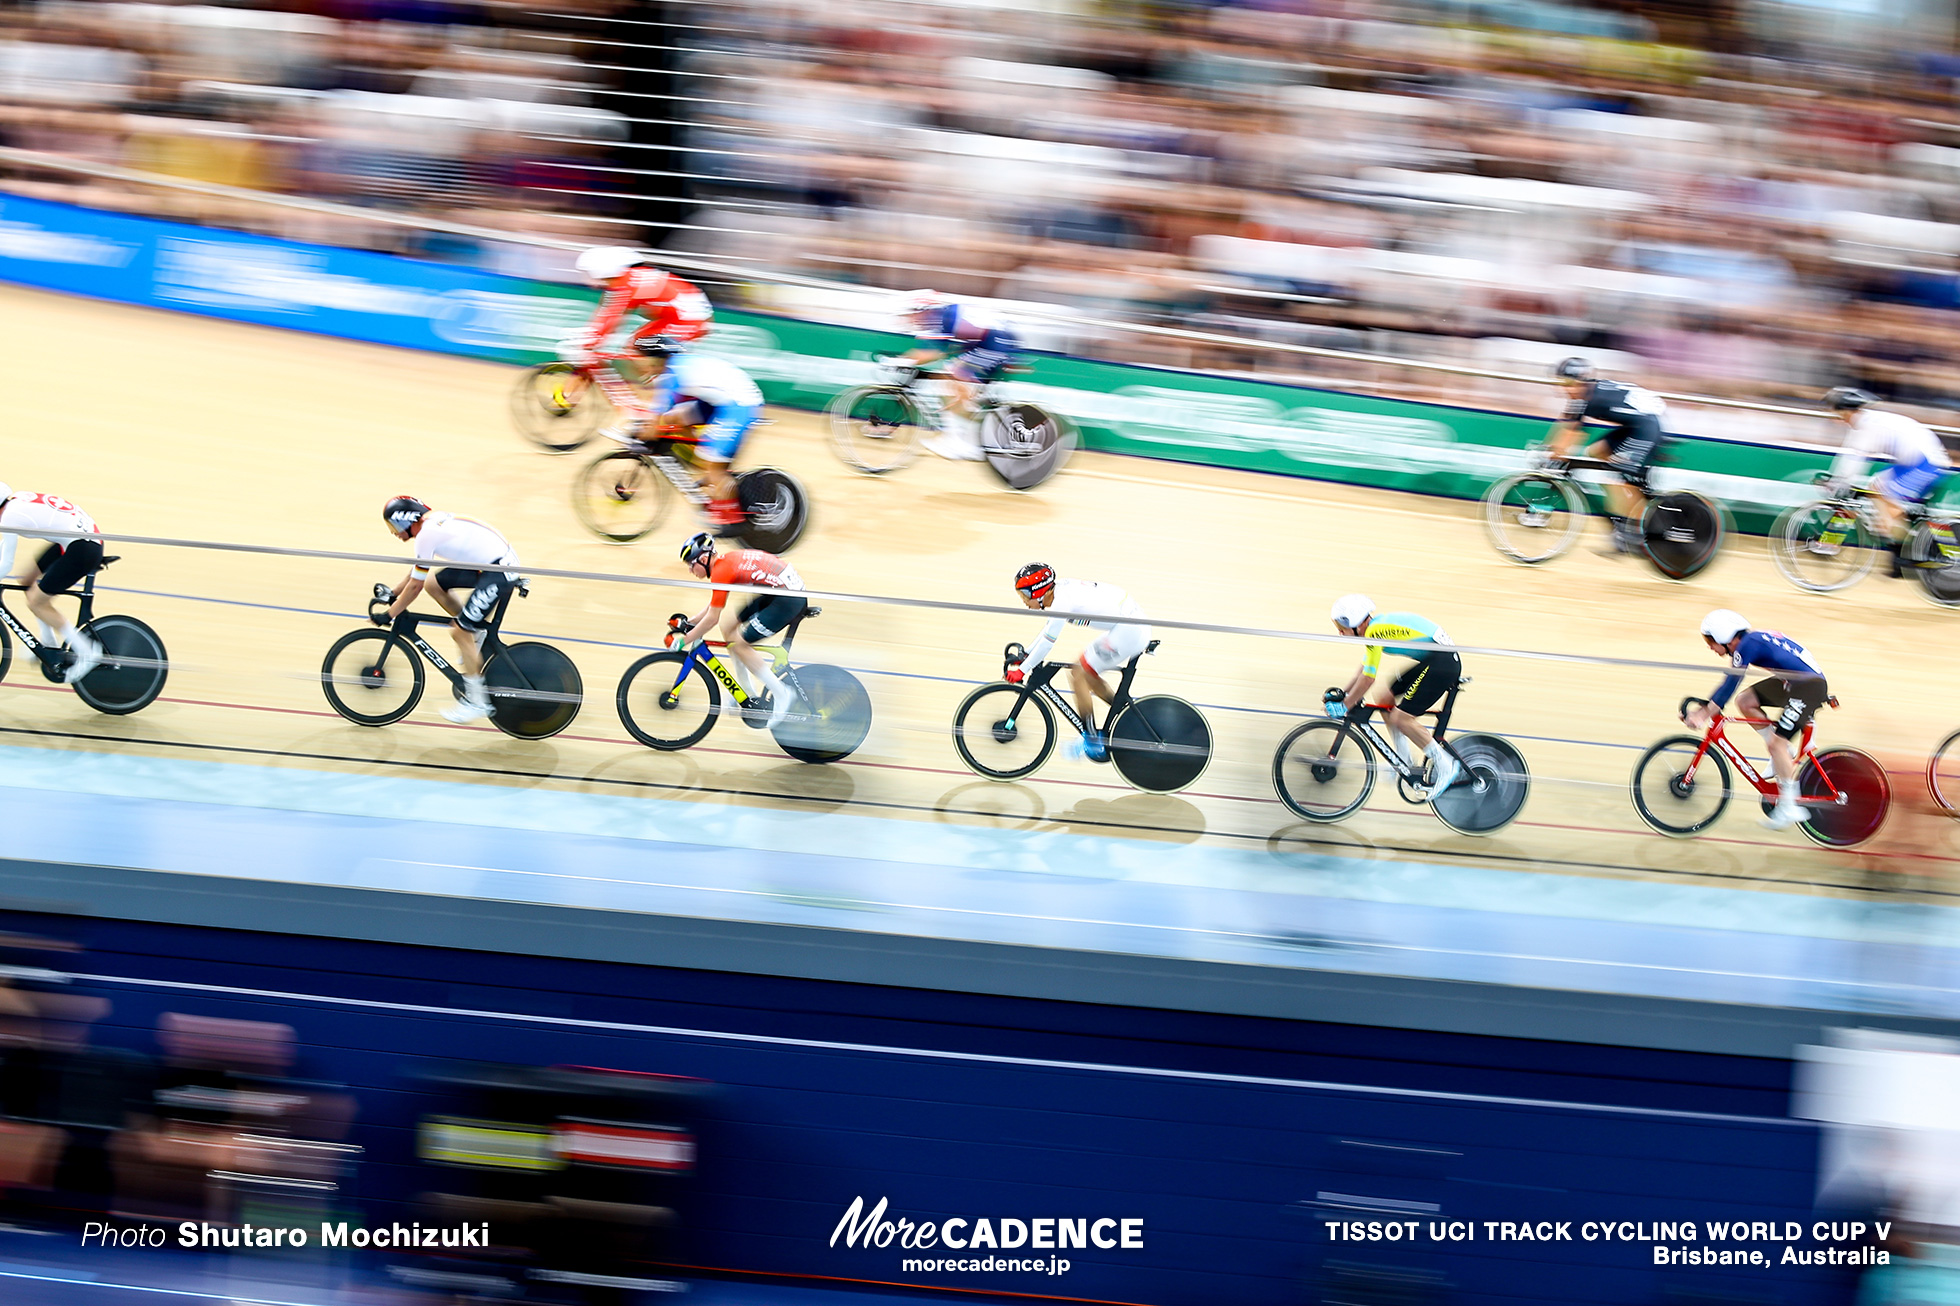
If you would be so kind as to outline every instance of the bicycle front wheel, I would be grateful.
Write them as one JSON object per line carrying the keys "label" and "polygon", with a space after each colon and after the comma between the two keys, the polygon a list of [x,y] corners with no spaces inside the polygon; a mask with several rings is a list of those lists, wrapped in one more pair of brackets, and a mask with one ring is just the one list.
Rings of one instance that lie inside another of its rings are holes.
{"label": "bicycle front wheel", "polygon": [[1820,593],[1834,592],[1854,585],[1872,570],[1879,552],[1869,530],[1855,510],[1838,501],[1826,499],[1787,508],[1776,521],[1770,536],[1771,555],[1780,574],[1797,588]]}
{"label": "bicycle front wheel", "polygon": [[1046,761],[1056,744],[1056,723],[1048,704],[1016,685],[997,683],[980,687],[968,696],[954,713],[953,738],[959,756],[974,772],[993,780],[1013,780],[1030,774]]}
{"label": "bicycle front wheel", "polygon": [[107,715],[131,714],[151,704],[161,692],[167,676],[167,657],[159,636],[146,623],[127,615],[106,615],[89,622],[82,631],[103,646],[102,662],[74,686],[77,696],[90,707]]}
{"label": "bicycle front wheel", "polygon": [[1650,827],[1670,837],[1690,837],[1703,831],[1720,816],[1730,798],[1730,774],[1726,760],[1711,748],[1694,761],[1704,742],[1701,736],[1682,735],[1665,738],[1649,748],[1637,762],[1632,775],[1631,790],[1635,810]]}
{"label": "bicycle front wheel", "polygon": [[573,661],[561,651],[543,643],[527,642],[504,646],[484,667],[486,689],[494,707],[491,722],[506,734],[523,739],[544,739],[560,732],[572,723],[582,704],[582,680]]}
{"label": "bicycle front wheel", "polygon": [[850,755],[865,741],[872,719],[871,699],[862,683],[848,671],[832,666],[819,664],[800,666],[791,673],[798,698],[782,723],[772,732],[777,743],[791,758],[808,763],[832,763]]}
{"label": "bicycle front wheel", "polygon": [[1861,843],[1875,835],[1885,819],[1891,799],[1889,781],[1881,764],[1858,749],[1839,747],[1813,754],[1799,773],[1800,794],[1805,799],[1824,799],[1829,805],[1817,806],[1806,804],[1807,818],[1798,825],[1804,834],[1818,844],[1829,847],[1846,847]]}
{"label": "bicycle front wheel", "polygon": [[1275,788],[1282,802],[1297,815],[1309,821],[1328,823],[1346,818],[1365,805],[1375,781],[1372,751],[1364,736],[1336,720],[1315,719],[1303,723],[1285,737],[1274,754],[1272,771]]}
{"label": "bicycle front wheel", "polygon": [[705,737],[721,713],[722,690],[702,660],[696,659],[684,676],[681,672],[690,655],[669,649],[651,654],[634,663],[622,677],[616,693],[616,707],[623,727],[638,741],[657,750],[672,751],[690,747]]}
{"label": "bicycle front wheel", "polygon": [[900,470],[916,459],[920,434],[920,413],[917,403],[903,386],[861,386],[836,395],[827,410],[834,450],[842,461],[862,472],[875,475]]}
{"label": "bicycle front wheel", "polygon": [[511,417],[517,430],[536,447],[547,452],[562,453],[574,450],[588,442],[611,410],[603,391],[579,367],[563,362],[549,362],[526,369],[512,390],[510,402]]}
{"label": "bicycle front wheel", "polygon": [[1509,560],[1524,565],[1538,565],[1559,557],[1572,546],[1584,524],[1587,509],[1582,495],[1569,479],[1543,472],[1522,472],[1502,478],[1491,486],[1483,498],[1485,527],[1494,547]]}
{"label": "bicycle front wheel", "polygon": [[1643,514],[1641,524],[1643,549],[1652,565],[1667,579],[1687,580],[1705,569],[1718,555],[1727,530],[1721,508],[1705,496],[1688,490],[1664,494],[1650,500]]}
{"label": "bicycle front wheel", "polygon": [[1458,736],[1450,743],[1463,762],[1463,774],[1454,784],[1431,800],[1432,811],[1446,826],[1459,833],[1478,836],[1491,834],[1517,818],[1528,796],[1531,776],[1520,752],[1507,740],[1488,734],[1471,733]]}
{"label": "bicycle front wheel", "polygon": [[662,524],[679,493],[650,458],[628,449],[616,449],[601,455],[582,470],[573,487],[574,508],[582,524],[599,538],[614,543],[630,543],[646,536]]}
{"label": "bicycle front wheel", "polygon": [[1945,738],[1935,749],[1928,761],[1926,776],[1930,795],[1939,807],[1949,815],[1960,816],[1960,730]]}
{"label": "bicycle front wheel", "polygon": [[391,631],[370,628],[351,632],[332,645],[321,666],[322,689],[333,710],[351,722],[375,728],[401,719],[415,708],[425,690],[425,672],[419,656],[410,645]]}
{"label": "bicycle front wheel", "polygon": [[1195,783],[1207,767],[1212,755],[1212,736],[1208,723],[1195,706],[1175,696],[1154,695],[1132,701],[1107,726],[1107,749],[1112,766],[1135,788],[1148,793],[1171,793]]}

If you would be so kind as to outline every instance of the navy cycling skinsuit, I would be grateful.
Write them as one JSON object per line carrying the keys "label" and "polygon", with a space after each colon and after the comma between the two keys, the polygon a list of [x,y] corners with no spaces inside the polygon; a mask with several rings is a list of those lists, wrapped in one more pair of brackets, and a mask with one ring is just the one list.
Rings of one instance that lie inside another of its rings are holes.
{"label": "navy cycling skinsuit", "polygon": [[996,379],[1015,357],[1020,349],[1018,338],[1007,323],[990,312],[955,303],[932,307],[920,319],[922,328],[917,337],[921,345],[956,354],[956,358],[948,370],[963,380],[985,382]]}
{"label": "navy cycling skinsuit", "polygon": [[1626,483],[1649,495],[1648,473],[1665,438],[1660,421],[1666,406],[1658,396],[1640,387],[1607,380],[1592,381],[1585,395],[1571,400],[1565,410],[1563,421],[1609,427],[1605,437],[1614,469]]}
{"label": "navy cycling skinsuit", "polygon": [[1775,714],[1774,731],[1786,740],[1794,739],[1828,696],[1827,679],[1803,646],[1779,632],[1750,630],[1744,634],[1731,659],[1735,670],[1725,676],[1710,700],[1716,708],[1723,708],[1744,677],[1743,672],[1752,667],[1774,673],[1749,687],[1764,709]]}

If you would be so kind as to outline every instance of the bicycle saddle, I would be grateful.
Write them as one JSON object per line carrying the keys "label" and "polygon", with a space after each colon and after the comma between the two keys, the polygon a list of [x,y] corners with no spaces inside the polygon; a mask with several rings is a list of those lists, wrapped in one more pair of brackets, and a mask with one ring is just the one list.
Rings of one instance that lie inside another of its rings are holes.
{"label": "bicycle saddle", "polygon": [[1154,654],[1157,650],[1162,640],[1153,639],[1148,644],[1145,651],[1146,654]]}
{"label": "bicycle saddle", "polygon": [[103,558],[98,569],[98,570],[120,560],[121,555],[108,555]]}

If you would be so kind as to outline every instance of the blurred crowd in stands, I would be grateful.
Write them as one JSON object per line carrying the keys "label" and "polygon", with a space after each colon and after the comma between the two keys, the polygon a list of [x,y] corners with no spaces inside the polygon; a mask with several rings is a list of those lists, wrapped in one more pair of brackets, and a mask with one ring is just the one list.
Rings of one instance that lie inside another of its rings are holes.
{"label": "blurred crowd in stands", "polygon": [[[1537,0],[1233,0],[1229,3],[1021,0],[923,4],[886,0],[691,0],[662,7],[593,0],[538,9],[472,0],[295,0],[280,9],[49,0],[0,12],[0,126],[7,144],[564,239],[631,240],[830,281],[981,296],[1034,323],[1032,343],[1156,363],[1262,370],[1415,397],[1546,407],[1546,394],[1484,380],[1038,321],[1043,304],[1087,316],[1535,375],[1576,351],[1655,388],[1786,403],[1850,382],[1939,420],[1960,403],[1960,133],[1951,30],[1902,24],[1805,29],[1809,7],[1760,0],[1714,5],[1628,0],[1609,11]],[[563,269],[561,254],[15,169],[9,189],[537,273]],[[667,91],[614,99],[626,72],[669,57]],[[755,289],[764,304],[838,313],[820,292]],[[662,145],[631,124],[692,123]]]}

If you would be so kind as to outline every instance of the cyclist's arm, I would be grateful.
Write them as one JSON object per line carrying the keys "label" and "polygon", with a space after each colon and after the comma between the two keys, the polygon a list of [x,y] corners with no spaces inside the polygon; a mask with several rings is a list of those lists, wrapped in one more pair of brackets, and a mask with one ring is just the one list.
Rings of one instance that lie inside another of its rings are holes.
{"label": "cyclist's arm", "polygon": [[1346,706],[1351,709],[1359,705],[1367,691],[1379,676],[1384,646],[1378,643],[1371,643],[1366,648],[1363,663],[1351,679],[1347,687],[1345,699]]}
{"label": "cyclist's arm", "polygon": [[1726,707],[1731,697],[1744,678],[1743,669],[1739,669],[1726,675],[1710,696],[1710,706],[1715,709],[1721,709]]}
{"label": "cyclist's arm", "polygon": [[1848,440],[1835,455],[1828,473],[1828,482],[1831,486],[1842,488],[1866,474],[1870,460],[1865,452]]}
{"label": "cyclist's arm", "polygon": [[422,592],[425,587],[425,581],[419,569],[412,569],[394,589],[394,597],[385,615],[391,621],[402,614]]}
{"label": "cyclist's arm", "polygon": [[0,577],[11,577],[13,564],[18,545],[19,537],[11,532],[0,536]]}
{"label": "cyclist's arm", "polygon": [[1050,620],[1044,627],[1043,631],[1029,651],[1023,664],[1030,668],[1039,666],[1059,640],[1065,625],[1064,619],[1058,617]]}
{"label": "cyclist's arm", "polygon": [[1573,448],[1585,441],[1586,434],[1580,422],[1562,419],[1552,426],[1547,437],[1548,450],[1554,458],[1570,458]]}
{"label": "cyclist's arm", "polygon": [[631,274],[617,277],[604,294],[594,315],[589,321],[580,339],[583,348],[589,353],[596,352],[609,334],[623,318],[632,301],[633,291]]}
{"label": "cyclist's arm", "polygon": [[951,351],[925,345],[917,345],[899,358],[904,361],[921,367],[951,356]]}

